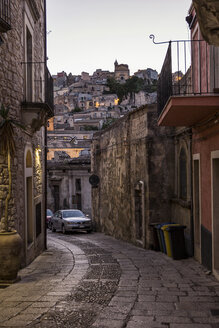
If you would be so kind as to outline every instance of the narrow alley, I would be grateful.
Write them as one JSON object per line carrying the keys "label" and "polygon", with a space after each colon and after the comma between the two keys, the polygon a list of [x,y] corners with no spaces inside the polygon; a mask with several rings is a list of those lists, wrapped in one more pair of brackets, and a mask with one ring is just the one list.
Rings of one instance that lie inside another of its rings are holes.
{"label": "narrow alley", "polygon": [[166,327],[175,328],[214,328],[219,327],[219,283],[212,275],[208,275],[200,264],[191,258],[185,260],[175,261],[162,253],[142,249],[118,240],[100,233],[86,234],[68,234],[54,233],[48,232],[48,249],[27,267],[19,272],[20,281],[4,289],[0,289],[0,327],[28,327],[39,328],[47,327],[52,328],[59,327],[86,328],[90,327],[103,328],[107,327],[114,328],[162,328]]}

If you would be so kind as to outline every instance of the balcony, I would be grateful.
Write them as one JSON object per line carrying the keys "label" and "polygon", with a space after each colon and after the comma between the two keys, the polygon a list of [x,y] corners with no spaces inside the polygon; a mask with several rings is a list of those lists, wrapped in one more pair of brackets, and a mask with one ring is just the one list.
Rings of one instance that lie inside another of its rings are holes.
{"label": "balcony", "polygon": [[218,77],[219,61],[219,53],[218,48],[212,47],[202,40],[195,40],[189,41],[178,41],[170,42],[158,82],[158,125],[163,126],[183,126],[192,127],[201,123],[219,112],[219,81]]}
{"label": "balcony", "polygon": [[0,0],[0,32],[6,32],[11,29],[11,5],[10,0]]}
{"label": "balcony", "polygon": [[53,92],[53,80],[47,67],[43,62],[28,62],[22,63],[24,70],[24,77],[25,82],[24,87],[24,99],[21,104],[23,121],[26,125],[30,126],[33,131],[39,130],[42,125],[46,125],[47,120],[54,115]]}

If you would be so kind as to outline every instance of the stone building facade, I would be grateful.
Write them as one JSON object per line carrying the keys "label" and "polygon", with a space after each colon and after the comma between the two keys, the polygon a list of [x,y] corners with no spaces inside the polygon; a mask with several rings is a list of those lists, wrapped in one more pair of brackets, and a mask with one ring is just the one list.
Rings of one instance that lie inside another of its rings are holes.
{"label": "stone building facade", "polygon": [[174,194],[174,139],[172,138],[171,129],[157,127],[157,106],[154,104],[144,106],[132,112],[120,119],[107,129],[94,134],[92,149],[92,173],[98,176],[100,180],[99,185],[92,189],[92,196],[93,216],[97,229],[113,236],[133,243],[143,247],[149,248],[153,247],[152,232],[150,223],[171,221],[171,200]]}
{"label": "stone building facade", "polygon": [[117,59],[114,64],[114,75],[115,79],[121,83],[124,83],[128,78],[129,80],[130,74],[129,68],[127,64],[118,64]]}
{"label": "stone building facade", "polygon": [[92,131],[52,130],[47,131],[47,208],[51,209],[53,212],[62,209],[76,208],[80,209],[87,214],[91,215],[91,187],[89,183],[90,171],[90,150],[93,133]]}
{"label": "stone building facade", "polygon": [[54,212],[60,209],[64,209],[75,208],[82,210],[86,214],[88,214],[91,218],[91,186],[89,182],[90,172],[90,157],[88,153],[84,156],[82,151],[81,157],[73,158],[67,157],[63,158],[62,154],[58,153],[54,160],[47,163],[48,175],[47,186],[48,192],[47,203],[48,207]]}
{"label": "stone building facade", "polygon": [[[16,150],[15,155],[11,162],[12,166],[12,195],[9,205],[9,225],[11,229],[16,229],[23,240],[22,255],[22,266],[27,265],[41,252],[45,249],[46,244],[45,227],[45,156],[45,128],[48,117],[53,115],[52,86],[52,81],[46,65],[46,28],[45,23],[46,5],[44,0],[16,0],[6,1],[0,0],[0,104],[9,109],[9,115],[25,126],[25,130],[19,128],[15,128],[15,136]],[[1,221],[0,230],[4,219],[5,201],[8,191],[8,182],[7,159],[0,153],[0,217]]]}

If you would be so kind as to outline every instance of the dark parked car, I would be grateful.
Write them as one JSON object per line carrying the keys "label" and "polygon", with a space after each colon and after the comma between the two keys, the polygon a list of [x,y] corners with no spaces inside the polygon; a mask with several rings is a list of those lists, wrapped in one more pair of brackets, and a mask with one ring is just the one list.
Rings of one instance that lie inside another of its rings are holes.
{"label": "dark parked car", "polygon": [[60,210],[56,212],[55,213],[52,217],[51,220],[51,228],[54,233],[57,230],[61,230],[64,234],[68,231],[87,231],[89,234],[92,230],[92,223],[91,219],[86,216],[82,211],[75,209],[72,209],[68,210]]}
{"label": "dark parked car", "polygon": [[49,209],[47,209],[47,211],[46,224],[47,228],[50,228],[50,223],[52,215],[53,217],[53,212]]}

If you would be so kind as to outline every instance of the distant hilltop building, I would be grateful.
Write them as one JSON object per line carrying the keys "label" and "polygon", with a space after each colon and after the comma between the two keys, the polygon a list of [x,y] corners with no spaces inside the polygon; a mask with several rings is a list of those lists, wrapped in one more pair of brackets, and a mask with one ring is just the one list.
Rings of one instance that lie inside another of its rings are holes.
{"label": "distant hilltop building", "polygon": [[89,73],[85,72],[82,72],[81,75],[81,79],[84,81],[90,81],[90,77]]}
{"label": "distant hilltop building", "polygon": [[133,74],[135,75],[133,76],[137,76],[137,77],[147,81],[149,85],[154,80],[158,80],[158,73],[157,71],[150,68],[148,68],[144,70],[139,70]]}
{"label": "distant hilltop building", "polygon": [[53,75],[52,78],[53,78],[54,86],[61,87],[66,86],[67,82],[67,74],[63,71],[58,73],[56,74],[58,75]]}
{"label": "distant hilltop building", "polygon": [[130,74],[129,68],[127,64],[118,64],[117,59],[114,64],[114,76],[116,80],[122,83],[124,83],[128,78],[129,80]]}
{"label": "distant hilltop building", "polygon": [[94,80],[96,84],[105,84],[107,83],[107,79],[109,78],[113,78],[114,77],[114,73],[107,70],[97,69],[96,70],[93,74],[93,82]]}

